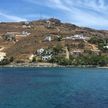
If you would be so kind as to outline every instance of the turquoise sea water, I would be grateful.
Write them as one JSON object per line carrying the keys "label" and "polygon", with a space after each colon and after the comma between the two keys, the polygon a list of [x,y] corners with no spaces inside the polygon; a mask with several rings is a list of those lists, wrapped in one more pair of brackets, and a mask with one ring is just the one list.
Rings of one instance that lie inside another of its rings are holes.
{"label": "turquoise sea water", "polygon": [[0,68],[0,108],[108,108],[108,70],[106,69],[98,69],[92,68],[94,69],[84,68],[34,68]]}

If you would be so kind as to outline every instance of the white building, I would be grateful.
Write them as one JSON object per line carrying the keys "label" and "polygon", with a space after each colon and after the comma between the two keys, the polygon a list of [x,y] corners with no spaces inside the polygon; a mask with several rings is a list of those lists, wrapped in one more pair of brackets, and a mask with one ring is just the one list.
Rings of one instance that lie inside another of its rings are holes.
{"label": "white building", "polygon": [[104,46],[102,47],[108,49],[108,46]]}
{"label": "white building", "polygon": [[28,25],[22,25],[22,28],[26,29],[27,28],[31,28],[31,26],[30,25],[26,26]]}
{"label": "white building", "polygon": [[0,52],[0,61],[4,60],[5,56],[6,58],[6,53],[2,52]]}
{"label": "white building", "polygon": [[65,39],[78,40],[88,40],[90,38],[88,37],[87,37],[82,34],[77,34],[73,36],[67,36]]}
{"label": "white building", "polygon": [[51,36],[47,36],[44,40],[45,41],[51,41],[52,40]]}
{"label": "white building", "polygon": [[28,36],[30,35],[31,34],[25,31],[22,31],[22,35],[27,36]]}
{"label": "white building", "polygon": [[72,39],[72,36],[69,37],[68,35],[66,38],[63,38],[68,40]]}
{"label": "white building", "polygon": [[43,48],[39,49],[37,51],[38,56],[39,55],[40,55],[46,50]]}
{"label": "white building", "polygon": [[47,22],[47,27],[50,28],[51,26],[51,21],[47,20],[49,21],[45,21]]}
{"label": "white building", "polygon": [[42,56],[42,60],[45,61],[51,60],[52,56],[53,55],[45,55],[47,56]]}
{"label": "white building", "polygon": [[83,35],[84,34],[79,34],[81,35],[77,34],[73,36],[73,38],[78,39],[85,39]]}

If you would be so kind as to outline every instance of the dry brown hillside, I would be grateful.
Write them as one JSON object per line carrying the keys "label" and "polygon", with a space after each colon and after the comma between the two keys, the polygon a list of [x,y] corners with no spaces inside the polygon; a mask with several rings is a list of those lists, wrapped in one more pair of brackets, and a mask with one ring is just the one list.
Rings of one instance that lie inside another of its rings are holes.
{"label": "dry brown hillside", "polygon": [[[79,27],[75,25],[66,23],[61,23],[61,21],[57,19],[49,19],[47,20],[41,20],[29,22],[10,23],[0,23],[0,37],[1,35],[0,42],[0,46],[5,48],[3,49],[4,53],[5,51],[9,57],[14,57],[16,59],[27,59],[31,54],[35,53],[36,50],[40,48],[44,48],[54,46],[58,44],[65,46],[67,44],[72,44],[72,41],[66,41],[64,40],[60,41],[52,40],[51,42],[47,42],[43,41],[45,37],[49,35],[52,36],[53,39],[58,35],[62,36],[64,38],[68,36],[71,36],[77,34],[83,34],[85,36],[90,37],[95,36],[100,37],[104,37],[108,38],[108,31],[96,30],[88,28]],[[22,32],[25,31],[29,33],[32,33],[28,36],[24,36],[26,37],[21,36],[17,36],[17,40],[16,42],[3,40],[2,37],[5,33],[10,32],[15,32],[20,33]],[[51,26],[51,28],[47,26],[50,24]],[[49,20],[50,22],[50,23],[48,22]]]}

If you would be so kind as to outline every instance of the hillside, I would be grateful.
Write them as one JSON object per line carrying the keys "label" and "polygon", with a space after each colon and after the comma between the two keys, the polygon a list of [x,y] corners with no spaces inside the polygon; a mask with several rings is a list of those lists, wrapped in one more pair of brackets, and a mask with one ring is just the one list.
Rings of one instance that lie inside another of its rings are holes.
{"label": "hillside", "polygon": [[[69,52],[69,54],[71,54],[73,50],[74,51],[80,50],[80,52],[83,51],[88,50],[95,51],[95,52],[100,50],[101,53],[106,55],[108,53],[102,51],[98,48],[97,44],[93,43],[89,43],[89,41],[88,40],[78,39],[70,39],[69,37],[76,35],[82,35],[85,37],[89,38],[89,40],[93,37],[97,37],[98,38],[107,40],[108,36],[108,31],[106,30],[97,30],[89,28],[79,27],[73,24],[66,23],[62,23],[60,20],[51,18],[52,19],[40,20],[28,22],[10,23],[0,23],[0,42],[1,52],[5,52],[8,58],[9,57],[14,57],[14,60],[17,61],[19,60],[28,61],[29,57],[33,54],[35,54],[38,49],[43,48],[51,48],[58,45],[63,47],[64,49],[67,45],[68,46]],[[49,36],[51,37],[51,41],[45,41],[45,39],[48,35]],[[56,38],[59,36],[63,38],[62,39],[58,41]],[[85,45],[82,47],[79,45],[81,44]],[[14,36],[15,40],[14,41],[12,36]]]}

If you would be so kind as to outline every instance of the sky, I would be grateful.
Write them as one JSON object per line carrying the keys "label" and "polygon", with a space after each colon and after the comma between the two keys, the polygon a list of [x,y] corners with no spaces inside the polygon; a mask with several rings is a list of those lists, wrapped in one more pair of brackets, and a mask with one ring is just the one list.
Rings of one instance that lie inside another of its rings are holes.
{"label": "sky", "polygon": [[65,22],[75,24],[79,26],[95,28],[96,29],[103,29],[108,30],[108,0],[0,0],[0,22],[13,22],[28,21],[40,19],[53,18],[51,17],[59,19],[63,22]]}

